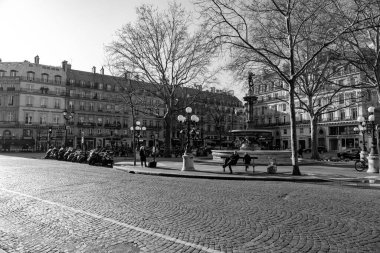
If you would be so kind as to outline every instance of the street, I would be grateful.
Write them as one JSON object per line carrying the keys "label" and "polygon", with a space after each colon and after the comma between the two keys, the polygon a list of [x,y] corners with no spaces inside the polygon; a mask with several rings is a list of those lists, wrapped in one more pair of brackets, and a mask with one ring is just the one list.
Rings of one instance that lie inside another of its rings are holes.
{"label": "street", "polygon": [[111,168],[100,167],[50,160],[42,160],[0,155],[0,249],[6,252],[380,252],[380,190],[357,188],[326,184],[283,182],[220,180],[161,177],[133,174]]}

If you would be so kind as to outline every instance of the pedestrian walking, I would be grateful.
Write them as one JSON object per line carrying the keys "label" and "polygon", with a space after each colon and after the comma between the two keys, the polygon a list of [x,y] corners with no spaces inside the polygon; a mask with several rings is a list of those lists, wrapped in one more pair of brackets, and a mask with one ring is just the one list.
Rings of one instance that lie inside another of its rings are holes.
{"label": "pedestrian walking", "polygon": [[147,167],[146,160],[146,155],[145,146],[142,146],[140,149],[140,154],[139,152],[140,156],[141,166],[142,168],[144,164],[146,168]]}
{"label": "pedestrian walking", "polygon": [[298,151],[299,157],[302,158],[303,158],[303,148],[301,147]]}

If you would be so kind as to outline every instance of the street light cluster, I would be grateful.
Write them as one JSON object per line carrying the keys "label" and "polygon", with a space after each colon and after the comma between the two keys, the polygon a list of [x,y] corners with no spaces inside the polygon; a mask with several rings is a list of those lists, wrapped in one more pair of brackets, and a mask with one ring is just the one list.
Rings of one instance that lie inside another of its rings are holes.
{"label": "street light cluster", "polygon": [[366,155],[367,150],[365,144],[365,134],[372,134],[372,143],[371,148],[370,155],[368,158],[368,170],[367,172],[371,173],[380,171],[379,170],[379,160],[377,148],[377,138],[376,133],[378,129],[377,130],[377,125],[375,122],[375,117],[374,113],[376,108],[372,106],[368,108],[369,115],[367,121],[363,116],[359,116],[357,119],[358,123],[359,123],[358,127],[354,127],[354,131],[358,132],[362,132],[361,133],[363,137],[363,157],[361,155],[361,159]]}
{"label": "street light cluster", "polygon": [[182,115],[178,115],[177,120],[181,123],[185,123],[183,122],[187,121],[187,141],[186,145],[185,154],[190,153],[190,134],[192,134],[195,136],[196,131],[193,129],[192,131],[190,126],[192,121],[193,122],[195,123],[199,122],[199,118],[198,116],[194,114],[190,116],[190,115],[192,112],[192,108],[190,107],[186,107],[185,112],[187,113],[186,117]]}
{"label": "street light cluster", "polygon": [[65,120],[65,137],[64,146],[67,147],[67,132],[69,125],[68,127],[67,122],[73,118],[75,114],[74,111],[69,112],[65,109],[62,113],[63,113],[63,116]]}
{"label": "street light cluster", "polygon": [[368,112],[371,114],[368,116],[368,120],[366,120],[363,116],[359,116],[357,119],[358,123],[359,123],[358,127],[354,127],[354,131],[359,132],[361,132],[363,136],[363,151],[367,151],[365,144],[365,134],[372,134],[372,139],[371,154],[377,154],[376,144],[377,144],[375,135],[376,131],[375,117],[374,112],[375,108],[371,106],[371,107],[368,108]]}
{"label": "street light cluster", "polygon": [[[140,127],[141,123],[140,121],[136,121],[134,126],[130,127],[130,129],[133,133],[133,143],[134,161],[134,165],[136,165],[136,152],[138,148],[139,150],[140,141],[141,136],[142,138],[141,131],[146,131],[146,127],[145,126],[141,126]],[[135,144],[136,142],[136,137],[137,139],[137,145]]]}

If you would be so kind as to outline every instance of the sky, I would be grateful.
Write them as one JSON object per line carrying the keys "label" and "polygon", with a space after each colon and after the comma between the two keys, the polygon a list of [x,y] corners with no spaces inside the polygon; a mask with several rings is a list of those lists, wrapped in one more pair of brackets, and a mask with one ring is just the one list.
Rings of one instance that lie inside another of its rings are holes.
{"label": "sky", "polygon": [[[2,24],[0,42],[0,57],[3,62],[18,62],[26,60],[33,62],[36,55],[40,56],[40,63],[44,65],[61,66],[62,61],[66,60],[71,64],[73,69],[86,71],[90,71],[94,65],[98,71],[105,63],[105,57],[104,46],[111,42],[116,31],[125,24],[136,21],[136,7],[145,4],[151,4],[160,8],[166,8],[168,1],[164,0],[0,0],[0,23]],[[193,11],[194,7],[190,0],[180,0],[179,2],[188,10]],[[230,79],[225,75],[222,80]],[[226,87],[232,85],[221,83]]]}

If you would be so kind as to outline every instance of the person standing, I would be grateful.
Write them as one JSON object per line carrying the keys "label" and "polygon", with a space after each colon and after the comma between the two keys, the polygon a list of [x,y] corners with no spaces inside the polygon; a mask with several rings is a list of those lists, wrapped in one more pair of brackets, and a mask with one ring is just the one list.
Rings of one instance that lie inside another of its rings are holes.
{"label": "person standing", "polygon": [[140,151],[139,155],[140,154],[141,167],[143,167],[144,164],[146,168],[147,167],[146,160],[146,155],[145,146],[141,146]]}

